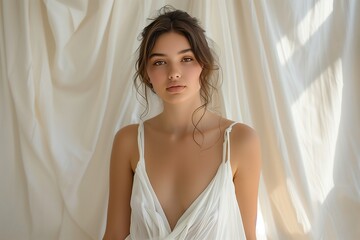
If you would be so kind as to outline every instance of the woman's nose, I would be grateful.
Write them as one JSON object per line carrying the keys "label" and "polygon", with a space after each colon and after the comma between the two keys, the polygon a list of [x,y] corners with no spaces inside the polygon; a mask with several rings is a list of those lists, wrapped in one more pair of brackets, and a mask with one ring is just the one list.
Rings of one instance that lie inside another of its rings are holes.
{"label": "woman's nose", "polygon": [[169,72],[169,74],[168,79],[171,80],[176,80],[181,78],[181,74],[179,70],[179,69],[174,66],[172,66]]}

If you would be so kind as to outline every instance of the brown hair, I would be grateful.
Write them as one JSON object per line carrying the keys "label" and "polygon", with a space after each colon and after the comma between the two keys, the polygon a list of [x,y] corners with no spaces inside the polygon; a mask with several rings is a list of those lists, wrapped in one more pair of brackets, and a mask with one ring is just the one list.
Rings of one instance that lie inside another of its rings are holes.
{"label": "brown hair", "polygon": [[[180,10],[176,10],[170,6],[165,6],[159,10],[159,14],[156,18],[150,19],[152,22],[144,28],[141,34],[141,43],[138,49],[138,58],[136,62],[136,70],[134,78],[135,85],[138,92],[145,100],[146,104],[146,108],[142,116],[148,112],[148,89],[154,91],[147,75],[147,66],[149,57],[158,37],[163,33],[174,32],[181,34],[187,38],[195,57],[203,69],[200,75],[200,94],[203,105],[196,109],[194,113],[202,109],[206,109],[210,102],[213,90],[217,90],[212,82],[213,81],[218,79],[213,77],[215,72],[219,69],[215,61],[214,55],[209,45],[205,34],[205,30],[200,26],[199,22],[196,18],[192,17],[186,12]],[[144,86],[144,93],[139,92],[141,86]],[[200,120],[194,124],[195,129]]]}

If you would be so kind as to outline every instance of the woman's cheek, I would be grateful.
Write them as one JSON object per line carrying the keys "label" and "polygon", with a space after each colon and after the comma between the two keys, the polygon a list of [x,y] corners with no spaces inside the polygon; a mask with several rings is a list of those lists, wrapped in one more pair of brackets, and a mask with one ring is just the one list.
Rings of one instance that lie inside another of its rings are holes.
{"label": "woman's cheek", "polygon": [[148,73],[149,77],[151,81],[157,81],[158,80],[160,75],[159,72],[154,71],[150,71],[152,72]]}
{"label": "woman's cheek", "polygon": [[162,79],[167,79],[163,77],[165,76],[163,71],[159,70],[154,70],[156,71],[149,71],[148,74],[150,81],[153,85],[155,85],[161,82]]}

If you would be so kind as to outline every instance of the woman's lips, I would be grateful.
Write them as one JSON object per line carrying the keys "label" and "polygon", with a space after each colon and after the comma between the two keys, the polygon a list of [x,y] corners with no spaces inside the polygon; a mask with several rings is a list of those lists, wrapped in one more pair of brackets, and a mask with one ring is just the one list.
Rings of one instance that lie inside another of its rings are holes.
{"label": "woman's lips", "polygon": [[181,92],[185,87],[186,86],[182,86],[178,85],[179,86],[173,86],[166,88],[167,91],[173,93]]}

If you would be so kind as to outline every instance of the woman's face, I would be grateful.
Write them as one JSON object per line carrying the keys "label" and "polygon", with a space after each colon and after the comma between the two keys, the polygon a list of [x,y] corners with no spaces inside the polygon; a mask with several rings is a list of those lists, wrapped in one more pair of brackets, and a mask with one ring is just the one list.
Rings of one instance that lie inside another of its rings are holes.
{"label": "woman's face", "polygon": [[200,99],[200,80],[199,80],[202,68],[196,59],[191,49],[191,47],[185,36],[175,32],[161,34],[157,39],[149,57],[147,65],[147,73],[156,94],[165,102],[174,104],[177,103],[192,99]]}

